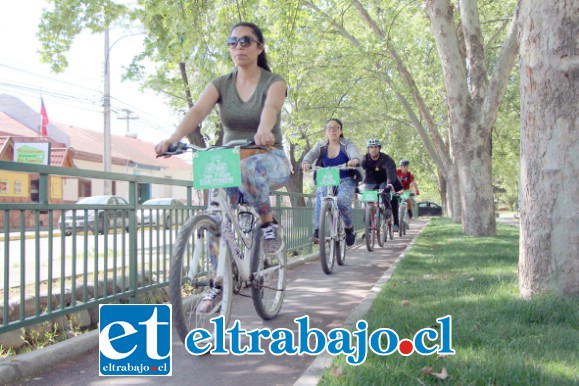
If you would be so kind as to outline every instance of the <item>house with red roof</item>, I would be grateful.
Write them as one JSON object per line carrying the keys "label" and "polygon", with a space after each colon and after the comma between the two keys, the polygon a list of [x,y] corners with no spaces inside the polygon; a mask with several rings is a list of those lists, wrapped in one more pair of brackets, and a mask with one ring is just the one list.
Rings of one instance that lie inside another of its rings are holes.
{"label": "house with red roof", "polygon": [[[47,137],[39,135],[40,113],[13,96],[0,93],[0,160],[13,162],[15,155],[15,148],[25,145],[35,147],[42,145],[49,149],[48,164],[54,166],[99,171],[103,171],[104,135],[100,132],[60,123],[50,122],[47,128]],[[179,157],[156,158],[153,143],[146,142],[134,137],[111,135],[111,156],[112,172],[116,173],[144,175],[169,179],[189,180],[192,176],[192,165]],[[49,203],[66,203],[75,202],[84,197],[104,194],[104,180],[88,178],[51,176],[51,190]],[[0,171],[0,202],[32,202],[37,199],[38,183],[38,175]],[[186,200],[186,188],[169,185],[140,184],[138,188],[139,203],[151,198],[172,197]],[[112,194],[128,197],[129,183],[112,181]],[[198,203],[202,195],[200,191],[194,199]]]}

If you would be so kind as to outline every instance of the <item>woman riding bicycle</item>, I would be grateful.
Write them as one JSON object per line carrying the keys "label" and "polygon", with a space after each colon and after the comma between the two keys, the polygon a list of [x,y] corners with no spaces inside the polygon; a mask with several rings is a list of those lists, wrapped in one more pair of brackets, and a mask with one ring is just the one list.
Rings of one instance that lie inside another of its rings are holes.
{"label": "woman riding bicycle", "polygon": [[[355,167],[359,166],[361,157],[354,143],[343,137],[342,121],[333,118],[326,121],[326,132],[327,139],[319,141],[315,145],[304,157],[302,164],[302,168],[305,172],[309,171],[312,165],[326,167],[337,166],[342,164],[346,164],[350,167]],[[354,244],[356,238],[353,227],[352,210],[352,203],[357,183],[361,182],[362,176],[358,170],[340,170],[340,184],[337,189],[337,193],[338,207],[343,218],[345,227],[346,237],[346,243],[349,247]],[[325,187],[318,187],[316,197],[314,215],[314,226],[315,228],[313,238],[314,242],[318,241],[319,234],[318,234],[321,199],[326,192]]]}
{"label": "woman riding bicycle", "polygon": [[[290,174],[290,166],[282,147],[282,138],[280,126],[281,111],[286,95],[286,81],[280,76],[272,73],[267,62],[262,31],[254,23],[240,22],[232,28],[227,43],[231,57],[236,67],[232,72],[214,79],[208,84],[193,107],[189,110],[173,134],[168,138],[155,146],[156,153],[161,154],[167,151],[169,145],[175,143],[198,127],[215,105],[219,105],[219,115],[224,128],[224,144],[236,140],[252,137],[258,146],[274,147],[270,152],[251,156],[241,160],[241,187],[226,189],[233,203],[239,202],[239,192],[255,207],[261,218],[263,234],[263,251],[268,254],[274,254],[283,249],[284,245],[279,226],[274,223],[269,198],[270,192],[286,185]],[[219,298],[219,292],[213,291],[208,296],[208,300],[214,301]]]}
{"label": "woman riding bicycle", "polygon": [[[396,162],[388,155],[381,152],[381,142],[377,139],[369,139],[367,142],[367,148],[368,152],[362,159],[361,165],[365,172],[365,181],[366,189],[372,190],[385,189],[388,183],[392,184],[395,192],[402,189],[402,185],[397,177]],[[394,219],[394,231],[398,231],[398,198],[394,197],[383,201],[386,205],[390,202]]]}

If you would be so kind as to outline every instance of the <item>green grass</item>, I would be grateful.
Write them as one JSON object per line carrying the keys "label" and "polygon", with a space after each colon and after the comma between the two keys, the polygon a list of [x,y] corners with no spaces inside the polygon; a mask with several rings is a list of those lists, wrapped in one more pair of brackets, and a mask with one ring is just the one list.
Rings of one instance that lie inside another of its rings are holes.
{"label": "green grass", "polygon": [[[379,356],[371,353],[361,366],[349,366],[342,355],[337,357],[331,369],[326,372],[320,383],[324,385],[412,385],[431,384],[476,385],[578,385],[579,303],[577,298],[542,297],[531,300],[519,299],[517,273],[519,232],[518,228],[499,224],[496,237],[469,237],[462,235],[460,226],[445,219],[433,219],[420,235],[415,245],[397,267],[394,275],[383,288],[366,317],[369,332],[386,327],[395,330],[401,339],[412,338],[419,329],[436,325],[436,318],[452,314],[452,345],[457,355],[446,357],[413,355],[405,357],[396,352],[389,356]],[[445,367],[449,376],[443,381],[422,372],[425,366],[438,373]]]}

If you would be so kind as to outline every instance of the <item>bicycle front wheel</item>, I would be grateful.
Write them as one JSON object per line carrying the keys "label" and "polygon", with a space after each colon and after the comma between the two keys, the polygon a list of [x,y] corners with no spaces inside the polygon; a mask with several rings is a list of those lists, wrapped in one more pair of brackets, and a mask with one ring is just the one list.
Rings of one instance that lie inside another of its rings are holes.
{"label": "bicycle front wheel", "polygon": [[339,216],[336,233],[337,235],[337,239],[335,242],[335,256],[337,264],[341,266],[345,265],[346,253],[346,242],[345,229],[343,220],[341,216]]}
{"label": "bicycle front wheel", "polygon": [[209,322],[213,318],[222,316],[224,320],[224,326],[228,327],[232,300],[232,277],[229,251],[223,264],[223,276],[216,278],[216,269],[219,244],[219,238],[215,236],[219,230],[219,225],[216,220],[208,215],[198,215],[188,220],[182,227],[175,242],[172,256],[169,285],[174,325],[182,342],[184,343],[189,332],[194,329],[201,328],[212,331],[214,326]]}
{"label": "bicycle front wheel", "polygon": [[[260,241],[262,240],[262,231],[258,224],[254,234],[253,251],[251,259],[251,271],[253,276],[252,285],[252,296],[255,309],[259,316],[265,320],[270,320],[276,317],[280,312],[285,294],[286,280],[286,272],[287,250],[285,245],[279,253],[267,255],[263,252]],[[284,241],[283,229],[280,226],[281,237]]]}
{"label": "bicycle front wheel", "polygon": [[384,208],[379,208],[377,212],[376,219],[376,236],[378,243],[379,247],[384,247],[384,244],[387,240],[387,221],[385,217],[385,212]]}
{"label": "bicycle front wheel", "polygon": [[327,274],[331,274],[333,269],[335,257],[335,240],[332,234],[333,230],[333,224],[332,201],[324,201],[322,205],[320,213],[319,230],[319,237],[320,259],[323,272]]}
{"label": "bicycle front wheel", "polygon": [[[393,216],[391,211],[388,211],[386,216],[387,220],[387,226],[388,234],[390,238],[390,240],[393,240]],[[387,235],[385,235],[385,240],[387,237]]]}
{"label": "bicycle front wheel", "polygon": [[401,237],[404,235],[406,218],[407,215],[405,206],[401,206],[399,212],[399,237]]}
{"label": "bicycle front wheel", "polygon": [[365,210],[365,238],[367,250],[372,253],[375,243],[375,223],[374,216],[376,207],[373,205],[367,204]]}

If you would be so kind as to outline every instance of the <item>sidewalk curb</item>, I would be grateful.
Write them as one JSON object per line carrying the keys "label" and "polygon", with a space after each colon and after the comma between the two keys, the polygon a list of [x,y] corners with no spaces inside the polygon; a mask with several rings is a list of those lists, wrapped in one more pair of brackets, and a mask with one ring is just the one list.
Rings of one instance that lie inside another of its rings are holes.
{"label": "sidewalk curb", "polygon": [[[25,378],[35,377],[45,369],[58,363],[81,355],[99,346],[99,331],[97,329],[81,335],[29,353],[19,355],[0,361],[0,385],[3,385],[19,381]],[[319,253],[314,253],[307,255],[298,257],[288,262],[287,267],[291,269],[297,266],[319,259]]]}
{"label": "sidewalk curb", "polygon": [[[342,328],[353,330],[359,320],[363,319],[372,306],[374,301],[382,288],[392,276],[399,262],[405,257],[407,253],[414,245],[423,228],[429,223],[427,221],[415,238],[409,243],[392,265],[384,273],[371,289],[361,303],[356,306],[344,322]],[[330,367],[336,357],[330,354],[325,350],[321,355],[319,355],[296,381],[293,386],[317,386],[326,370]]]}
{"label": "sidewalk curb", "polygon": [[23,378],[28,378],[36,375],[44,369],[54,365],[60,362],[82,354],[98,346],[98,329],[87,333],[47,347],[28,353],[9,358],[4,361],[0,362],[0,384],[6,384],[21,380]]}

